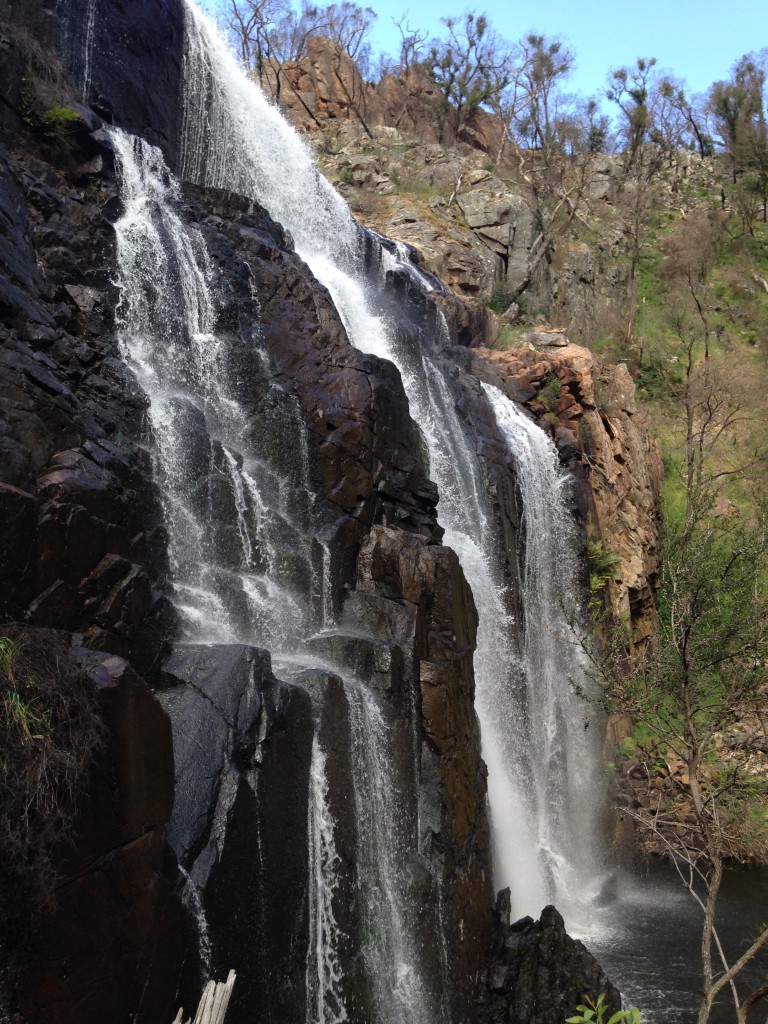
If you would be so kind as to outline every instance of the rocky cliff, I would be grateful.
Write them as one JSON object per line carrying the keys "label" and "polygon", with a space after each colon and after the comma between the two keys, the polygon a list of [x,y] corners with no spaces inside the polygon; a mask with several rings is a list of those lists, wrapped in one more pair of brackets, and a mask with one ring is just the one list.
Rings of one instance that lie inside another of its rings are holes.
{"label": "rocky cliff", "polygon": [[512,400],[524,404],[544,427],[550,431],[563,459],[580,482],[581,515],[589,537],[620,558],[616,565],[617,578],[608,585],[607,595],[613,615],[630,626],[632,639],[640,652],[658,626],[655,602],[660,565],[661,495],[663,469],[656,442],[648,433],[648,418],[636,401],[634,385],[624,364],[606,365],[585,348],[565,343],[561,334],[534,333],[536,341],[507,352],[478,349],[472,351],[472,367],[477,376],[500,387]]}
{"label": "rocky cliff", "polygon": [[[518,153],[503,145],[499,121],[481,109],[472,111],[455,136],[438,119],[440,99],[435,83],[421,66],[383,76],[375,85],[364,81],[353,60],[332,41],[312,36],[306,57],[292,64],[267,66],[262,74],[264,88],[278,100],[292,122],[307,134],[322,166],[362,222],[391,237],[413,245],[426,266],[466,299],[482,308],[491,297],[500,311],[525,280],[548,214],[540,200],[535,155]],[[577,187],[567,186],[582,205],[573,217],[573,229],[563,232],[534,272],[523,297],[502,322],[501,330],[516,322],[531,323],[538,317],[565,327],[571,336],[583,341],[620,320],[631,286],[625,253],[619,190],[621,168],[617,158],[599,155],[584,161]],[[485,335],[495,341],[500,328],[489,316]]]}
{"label": "rocky cliff", "polygon": [[[441,543],[437,495],[398,372],[390,363],[354,349],[329,295],[297,255],[288,235],[253,200],[187,184],[178,216],[204,240],[220,297],[216,326],[235,352],[239,398],[275,468],[290,457],[297,409],[317,530],[314,559],[327,562],[328,591],[311,599],[331,604],[335,626],[307,640],[318,661],[281,682],[268,653],[249,644],[182,644],[169,567],[167,522],[153,469],[147,398],[120,356],[114,226],[122,208],[108,121],[143,135],[162,149],[172,169],[177,156],[184,16],[176,0],[97,4],[91,20],[86,0],[61,0],[55,11],[24,0],[1,7],[0,292],[0,499],[4,536],[0,568],[0,619],[62,631],[94,681],[109,734],[105,749],[96,756],[71,848],[58,851],[55,905],[15,954],[18,1005],[30,1024],[171,1020],[178,1002],[191,1007],[203,977],[235,968],[240,976],[227,1020],[303,1021],[307,1005],[306,960],[310,937],[308,820],[314,735],[329,753],[339,865],[332,909],[344,935],[345,995],[352,1019],[365,1020],[370,998],[356,955],[364,942],[365,908],[355,893],[357,833],[350,754],[351,708],[339,674],[347,670],[380,700],[422,845],[410,868],[419,917],[443,927],[447,949],[429,952],[426,974],[457,1020],[472,1020],[478,976],[493,944],[492,895],[483,765],[473,701],[477,609],[455,554]],[[482,454],[495,503],[507,579],[515,582],[518,523],[514,470],[481,396],[479,379],[491,380],[551,424],[564,457],[591,487],[582,498],[594,528],[621,557],[625,589],[616,600],[631,611],[638,640],[650,630],[655,563],[655,465],[627,377],[601,369],[578,349],[545,356],[533,349],[507,356],[468,347],[486,339],[487,318],[458,297],[403,273],[391,273],[385,302],[398,311],[408,343],[428,345],[446,368],[465,429]],[[221,495],[221,453],[211,449],[194,465],[198,492]],[[463,200],[494,262],[504,257],[488,217]],[[570,989],[536,1019],[556,1022],[570,1006]],[[506,225],[530,213],[504,193]],[[562,385],[553,409],[541,397],[552,378]],[[492,999],[513,999],[513,971]],[[448,335],[434,331],[440,309],[447,315]],[[236,519],[231,495],[220,506]]]}

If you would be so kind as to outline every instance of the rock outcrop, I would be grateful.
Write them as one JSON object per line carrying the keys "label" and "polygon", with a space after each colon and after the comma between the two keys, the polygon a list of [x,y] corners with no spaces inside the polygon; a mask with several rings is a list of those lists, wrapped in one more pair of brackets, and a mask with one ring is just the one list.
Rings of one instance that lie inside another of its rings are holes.
{"label": "rock outcrop", "polygon": [[657,445],[647,430],[647,418],[636,401],[634,384],[624,364],[604,365],[591,352],[576,345],[541,348],[523,347],[507,352],[480,349],[472,351],[472,367],[477,376],[500,387],[513,400],[526,406],[543,427],[549,430],[565,462],[583,485],[576,492],[589,536],[622,559],[616,568],[619,579],[608,587],[609,604],[618,621],[628,621],[635,646],[640,652],[657,627],[655,601],[660,567],[661,489],[663,470]]}
{"label": "rock outcrop", "polygon": [[621,1008],[620,994],[582,943],[567,936],[561,915],[551,906],[544,908],[539,922],[527,917],[509,924],[509,890],[499,893],[496,907],[494,945],[483,974],[478,1024],[510,1024],[523,1020],[536,1024],[561,1024],[588,997],[595,1001],[600,994],[605,996],[606,1012],[610,1015]]}
{"label": "rock outcrop", "polygon": [[420,706],[422,735],[419,764],[420,776],[416,781],[421,829],[420,846],[442,875],[446,902],[443,917],[452,957],[451,978],[454,1000],[462,1019],[471,1012],[473,980],[477,973],[490,931],[491,884],[488,827],[484,809],[486,769],[479,757],[479,730],[473,708],[474,686],[472,659],[476,639],[477,615],[471,593],[454,552],[415,535],[405,536],[391,529],[375,526],[359,553],[356,586],[345,603],[340,625],[398,645],[405,658],[393,698],[407,707]]}

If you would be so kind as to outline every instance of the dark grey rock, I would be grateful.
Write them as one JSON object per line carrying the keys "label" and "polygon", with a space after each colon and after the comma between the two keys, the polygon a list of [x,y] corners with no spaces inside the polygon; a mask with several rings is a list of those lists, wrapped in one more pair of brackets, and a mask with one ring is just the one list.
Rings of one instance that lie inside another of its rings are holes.
{"label": "dark grey rock", "polygon": [[268,1020],[300,1020],[304,1010],[308,917],[307,813],[313,725],[310,697],[301,688],[281,683],[272,676],[269,653],[250,646],[177,644],[166,667],[165,683],[176,683],[159,696],[171,720],[176,771],[176,796],[168,832],[170,843],[196,891],[206,916],[212,974],[219,978],[232,968],[238,973],[238,984],[228,1012],[228,1024],[252,1022],[254,1013]]}
{"label": "dark grey rock", "polygon": [[608,1016],[621,1008],[621,997],[598,963],[581,941],[572,939],[566,932],[562,917],[552,905],[544,908],[539,922],[527,917],[510,924],[509,889],[499,892],[494,919],[495,932],[493,947],[481,979],[477,1024],[559,1024],[574,1013],[577,1005],[587,996],[594,999],[603,992]]}

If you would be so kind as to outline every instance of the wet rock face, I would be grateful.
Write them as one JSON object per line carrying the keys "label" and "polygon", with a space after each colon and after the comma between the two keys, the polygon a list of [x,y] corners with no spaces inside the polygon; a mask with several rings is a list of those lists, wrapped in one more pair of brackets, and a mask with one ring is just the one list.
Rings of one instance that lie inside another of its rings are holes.
{"label": "wet rock face", "polygon": [[622,1006],[620,994],[583,944],[567,935],[561,915],[551,906],[545,908],[539,921],[528,918],[509,924],[509,889],[499,893],[494,917],[495,927],[493,949],[483,972],[477,1024],[559,1024],[574,1012],[586,995],[594,999],[603,992],[608,1017]]}
{"label": "wet rock face", "polygon": [[187,959],[197,954],[192,923],[174,892],[176,867],[164,840],[173,800],[173,761],[169,721],[151,691],[126,662],[116,656],[75,648],[74,652],[92,678],[106,726],[105,746],[96,753],[85,800],[75,829],[76,843],[57,850],[56,865],[59,876],[54,913],[42,917],[24,952],[18,980],[17,1001],[27,1021],[55,1024],[81,1024],[85,1021],[134,1021],[150,1024],[173,1019],[175,995]]}
{"label": "wet rock face", "polygon": [[416,794],[422,828],[421,845],[429,857],[444,894],[444,913],[455,1008],[459,1016],[470,1013],[481,958],[490,934],[490,871],[488,827],[485,812],[485,767],[479,756],[479,732],[473,706],[474,694],[473,657],[478,619],[472,596],[453,550],[426,543],[425,538],[375,526],[360,551],[355,589],[349,595],[342,613],[342,625],[364,630],[381,640],[397,643],[405,657],[398,689],[391,697],[407,709],[416,699],[421,723],[420,779]]}
{"label": "wet rock face", "polygon": [[[238,330],[247,322],[256,339],[251,344],[262,349],[269,358],[269,378],[256,360],[250,357],[242,391],[237,397],[257,424],[270,417],[264,401],[267,389],[277,386],[295,397],[303,420],[309,451],[310,484],[321,500],[321,515],[329,529],[340,530],[339,520],[350,518],[364,528],[378,521],[435,538],[440,536],[435,513],[438,493],[426,474],[417,431],[409,416],[407,402],[397,370],[389,363],[353,349],[325,289],[320,286],[265,211],[239,198],[212,190],[187,187],[189,215],[204,236],[210,254],[221,274],[219,325],[224,332]],[[275,442],[274,435],[264,434],[265,454],[275,458]]]}
{"label": "wet rock face", "polygon": [[186,900],[204,915],[198,920],[202,943],[210,947],[203,957],[204,969],[218,979],[234,968],[239,978],[227,1017],[237,1024],[252,1021],[256,1006],[267,1019],[302,1020],[306,1000],[305,978],[308,938],[307,865],[307,807],[313,726],[310,699],[302,689],[280,683],[273,677],[268,653],[245,645],[177,645],[166,667],[165,681],[175,683],[159,697],[172,722],[177,792],[167,837],[188,879]]}
{"label": "wet rock face", "polygon": [[175,167],[180,116],[180,89],[184,34],[184,16],[182,0],[50,0],[46,4],[35,0],[5,0],[11,24],[23,27],[35,41],[57,50],[76,90],[75,97],[93,106],[108,121],[140,134],[162,149],[170,165]]}
{"label": "wet rock face", "polygon": [[164,530],[143,436],[142,415],[146,401],[117,357],[114,329],[115,289],[111,282],[113,232],[105,211],[115,204],[115,184],[99,175],[85,176],[80,189],[69,184],[53,163],[0,153],[5,230],[0,245],[0,259],[6,272],[0,283],[0,394],[4,410],[0,426],[0,500],[7,514],[4,550],[0,560],[0,618],[18,618],[26,614],[33,625],[64,627],[81,632],[86,645],[126,656],[130,653],[138,669],[151,672],[160,657],[162,636],[170,631],[174,617],[161,595],[166,570]]}

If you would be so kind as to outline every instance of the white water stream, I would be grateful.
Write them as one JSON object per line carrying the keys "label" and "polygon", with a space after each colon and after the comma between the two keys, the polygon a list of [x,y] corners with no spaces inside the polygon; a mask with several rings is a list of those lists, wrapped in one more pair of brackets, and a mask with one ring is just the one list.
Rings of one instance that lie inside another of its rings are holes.
{"label": "white water stream", "polygon": [[589,705],[576,695],[572,684],[585,685],[584,666],[571,624],[581,611],[581,600],[575,571],[578,564],[578,545],[570,508],[570,483],[551,438],[497,388],[483,384],[517,471],[517,480],[521,495],[521,526],[524,536],[519,569],[524,619],[523,667],[526,684],[526,729],[531,753],[527,760],[528,810],[538,853],[539,877],[547,899],[553,901],[574,927],[584,927],[605,877],[599,821],[604,799],[604,785],[601,769],[602,728]]}
{"label": "white water stream", "polygon": [[[291,492],[304,488],[302,454],[282,477],[267,463],[253,438],[247,412],[238,399],[230,370],[231,346],[216,332],[216,275],[200,233],[183,225],[178,213],[180,192],[159,151],[144,141],[113,129],[124,212],[115,226],[121,298],[118,313],[121,352],[150,401],[148,412],[155,441],[152,456],[165,514],[175,600],[184,619],[187,638],[200,642],[256,642],[278,653],[294,650],[307,629],[306,601],[293,576],[311,576],[308,526],[286,512]],[[294,447],[303,447],[297,418]],[[263,353],[251,353],[255,366],[263,365]]]}
{"label": "white water stream", "polygon": [[365,931],[370,938],[362,951],[369,968],[377,1020],[394,1024],[428,1024],[442,1019],[427,988],[423,972],[423,951],[420,944],[409,864],[413,848],[408,818],[404,812],[407,801],[396,780],[387,722],[372,690],[366,686],[352,683],[346,687],[350,709],[356,814],[359,840],[358,870]]}

